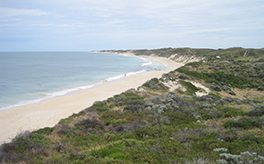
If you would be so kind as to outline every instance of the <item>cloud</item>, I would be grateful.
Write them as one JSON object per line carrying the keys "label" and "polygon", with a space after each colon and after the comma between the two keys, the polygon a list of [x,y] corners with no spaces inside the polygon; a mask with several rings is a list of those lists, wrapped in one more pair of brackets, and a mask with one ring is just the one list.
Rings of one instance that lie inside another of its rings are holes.
{"label": "cloud", "polygon": [[12,8],[0,7],[0,18],[6,18],[18,16],[35,16],[46,15],[49,13],[36,9],[18,9]]}
{"label": "cloud", "polygon": [[[7,38],[11,36],[15,38],[20,35],[27,37],[32,36],[29,44],[33,44],[37,41],[43,43],[46,41],[55,47],[64,46],[62,44],[73,45],[64,47],[75,49],[74,46],[83,45],[85,50],[85,45],[90,44],[101,47],[108,46],[109,42],[121,46],[118,48],[126,47],[128,48],[139,47],[172,46],[177,42],[187,47],[192,41],[193,45],[212,44],[219,46],[224,45],[233,41],[233,45],[239,44],[242,37],[247,38],[260,38],[258,39],[244,39],[245,43],[254,44],[258,45],[263,44],[264,14],[264,5],[263,0],[253,0],[249,2],[248,0],[201,0],[197,1],[189,0],[98,0],[31,0],[20,1],[14,0],[0,0],[0,32],[0,38]],[[240,37],[240,39],[234,39],[234,37]],[[28,49],[32,48],[29,45]],[[91,48],[96,49],[96,47]]]}

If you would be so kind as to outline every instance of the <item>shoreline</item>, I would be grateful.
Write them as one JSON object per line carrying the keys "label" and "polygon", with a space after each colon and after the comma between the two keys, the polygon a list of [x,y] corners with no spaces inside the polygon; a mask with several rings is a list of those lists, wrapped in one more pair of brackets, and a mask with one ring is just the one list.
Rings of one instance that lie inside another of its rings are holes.
{"label": "shoreline", "polygon": [[[180,67],[184,65],[183,63],[178,63],[166,58],[153,56],[139,56],[146,58],[151,61],[159,62],[167,66],[168,69],[160,71],[155,71],[145,72],[123,77],[118,80],[111,81],[99,84],[91,88],[83,90],[79,90],[63,96],[55,97],[46,99],[36,103],[15,107],[0,111],[0,123],[1,127],[0,138],[0,144],[11,141],[19,132],[28,130],[31,131],[46,127],[52,127],[56,125],[61,119],[66,118],[75,113],[77,113],[92,105],[96,101],[101,101],[132,88],[136,89],[149,79],[156,77],[161,77],[163,73],[166,73],[170,71]],[[125,55],[135,56],[136,55],[126,53]]]}
{"label": "shoreline", "polygon": [[[44,96],[35,97],[37,98],[26,99],[15,102],[11,104],[3,105],[5,106],[0,106],[0,111],[5,110],[6,110],[17,107],[32,104],[37,103],[45,100],[48,99],[56,97],[65,96],[72,93],[77,92],[81,90],[86,90],[97,86],[103,83],[108,82],[114,82],[117,80],[121,80],[124,76],[128,76],[145,72],[147,72],[149,71],[145,69],[141,69],[143,70],[129,72],[125,72],[120,74],[108,77],[104,77],[106,78],[101,80],[90,82],[87,83],[89,84],[85,84],[78,86],[62,88],[61,90],[51,91],[47,91],[43,93],[40,94]],[[147,59],[148,58],[147,56],[145,57],[137,56],[131,53],[126,53],[128,54],[122,53],[112,53],[113,54],[116,54],[124,56],[132,56],[143,60],[147,63],[142,64],[142,67],[154,63],[152,62],[158,63],[163,65],[163,63]],[[167,68],[162,69],[165,70],[169,67],[166,65],[163,66]],[[91,53],[102,53],[100,52],[95,52],[91,51]],[[111,53],[111,52],[101,52],[104,53],[111,54]],[[158,69],[154,69],[150,71],[160,70]]]}

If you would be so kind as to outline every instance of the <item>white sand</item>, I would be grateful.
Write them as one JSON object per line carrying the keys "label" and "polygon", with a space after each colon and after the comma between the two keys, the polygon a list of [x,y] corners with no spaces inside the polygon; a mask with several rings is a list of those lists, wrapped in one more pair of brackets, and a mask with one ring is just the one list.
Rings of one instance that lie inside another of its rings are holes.
{"label": "white sand", "polygon": [[71,94],[59,97],[52,98],[36,103],[13,108],[0,111],[0,144],[5,142],[9,142],[18,133],[22,131],[28,130],[33,131],[45,127],[51,127],[57,124],[62,118],[66,118],[74,113],[77,113],[86,108],[90,106],[96,101],[101,101],[132,88],[136,89],[149,79],[156,77],[160,78],[162,74],[183,66],[183,63],[178,63],[168,59],[164,58],[151,56],[152,57],[147,57],[148,59],[163,63],[171,68],[164,71],[159,71],[147,72],[139,74],[129,76],[115,82],[104,83],[96,87],[90,89],[84,90],[79,91]]}

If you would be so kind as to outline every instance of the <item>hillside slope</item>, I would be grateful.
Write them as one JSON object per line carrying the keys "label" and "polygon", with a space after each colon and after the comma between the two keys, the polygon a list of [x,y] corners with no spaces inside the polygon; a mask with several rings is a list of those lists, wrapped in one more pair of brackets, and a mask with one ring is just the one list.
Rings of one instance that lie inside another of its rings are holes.
{"label": "hillside slope", "polygon": [[154,55],[169,58],[173,60],[178,60],[184,55],[197,60],[180,68],[146,82],[136,90],[132,89],[100,102],[95,102],[93,106],[89,107],[81,112],[59,122],[55,127],[40,129],[38,131],[21,133],[10,143],[3,144],[0,149],[0,162],[5,163],[123,163],[242,163],[264,163],[264,94],[263,90],[264,84],[264,51],[260,49],[253,49],[233,48],[221,50],[181,48],[177,49],[167,48],[154,50],[131,50],[103,51],[108,52],[125,53],[130,52],[137,55]]}

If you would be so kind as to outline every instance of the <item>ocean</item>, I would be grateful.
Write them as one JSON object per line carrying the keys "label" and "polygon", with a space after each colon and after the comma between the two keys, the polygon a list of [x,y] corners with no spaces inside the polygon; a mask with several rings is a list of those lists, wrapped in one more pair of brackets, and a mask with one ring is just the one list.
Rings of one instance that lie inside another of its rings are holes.
{"label": "ocean", "polygon": [[166,66],[144,58],[119,54],[100,53],[78,52],[0,52],[0,110],[2,110],[14,107],[38,102],[50,98],[65,95],[75,91],[88,89],[106,81],[113,81],[118,80],[123,77],[143,72],[157,70],[163,70],[167,68]]}

